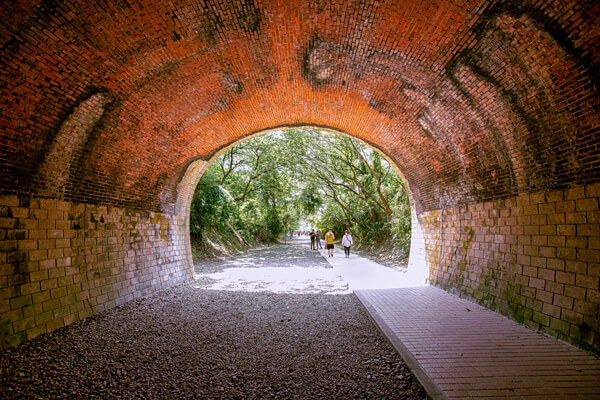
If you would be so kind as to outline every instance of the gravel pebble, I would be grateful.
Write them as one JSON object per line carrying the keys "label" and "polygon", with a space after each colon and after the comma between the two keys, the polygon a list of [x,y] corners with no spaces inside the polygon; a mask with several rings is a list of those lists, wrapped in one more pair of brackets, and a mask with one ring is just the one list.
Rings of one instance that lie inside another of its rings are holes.
{"label": "gravel pebble", "polygon": [[426,395],[397,354],[376,328],[354,295],[256,293],[206,290],[182,285],[107,311],[0,353],[0,397],[8,399],[108,399],[178,399],[183,398],[228,399],[425,399]]}

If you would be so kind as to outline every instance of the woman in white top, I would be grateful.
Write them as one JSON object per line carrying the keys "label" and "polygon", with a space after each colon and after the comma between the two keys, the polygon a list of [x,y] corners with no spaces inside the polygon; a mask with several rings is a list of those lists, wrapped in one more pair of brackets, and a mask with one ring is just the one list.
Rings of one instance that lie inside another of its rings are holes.
{"label": "woman in white top", "polygon": [[343,245],[346,257],[350,257],[350,249],[353,244],[353,241],[351,235],[350,235],[348,230],[345,230],[345,232],[342,239],[342,245]]}

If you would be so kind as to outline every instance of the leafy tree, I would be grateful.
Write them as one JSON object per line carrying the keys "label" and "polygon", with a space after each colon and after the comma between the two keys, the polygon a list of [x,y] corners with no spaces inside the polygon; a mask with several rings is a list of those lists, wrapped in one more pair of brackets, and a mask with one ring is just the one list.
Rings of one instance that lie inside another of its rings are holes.
{"label": "leafy tree", "polygon": [[346,227],[351,229],[356,238],[366,243],[391,239],[407,252],[410,238],[410,210],[407,193],[401,180],[392,167],[379,153],[356,141],[342,136],[311,130],[286,130],[251,139],[227,151],[210,166],[202,178],[194,195],[190,225],[193,234],[200,234],[210,226],[218,227],[230,222],[237,229],[265,240],[273,240],[293,226],[298,226],[301,221],[309,221],[323,230],[332,227],[338,237]]}
{"label": "leafy tree", "polygon": [[190,220],[190,232],[201,237],[203,233],[209,226],[222,226],[229,216],[229,209],[226,197],[218,183],[217,177],[213,171],[207,171],[203,176],[194,193],[191,207]]}
{"label": "leafy tree", "polygon": [[319,192],[318,187],[315,183],[310,183],[309,185],[303,188],[301,193],[299,197],[299,202],[303,210],[306,215],[314,215],[318,210],[323,203],[323,200]]}

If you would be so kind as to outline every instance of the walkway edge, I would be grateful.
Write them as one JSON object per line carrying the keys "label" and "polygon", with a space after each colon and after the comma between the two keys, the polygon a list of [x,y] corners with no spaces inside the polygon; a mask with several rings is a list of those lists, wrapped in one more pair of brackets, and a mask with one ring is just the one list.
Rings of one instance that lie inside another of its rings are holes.
{"label": "walkway edge", "polygon": [[385,337],[400,355],[412,373],[425,390],[429,398],[433,400],[447,400],[448,398],[435,382],[421,367],[420,363],[404,345],[385,321],[381,317],[369,302],[362,294],[360,290],[354,291],[354,293],[369,315],[375,324]]}

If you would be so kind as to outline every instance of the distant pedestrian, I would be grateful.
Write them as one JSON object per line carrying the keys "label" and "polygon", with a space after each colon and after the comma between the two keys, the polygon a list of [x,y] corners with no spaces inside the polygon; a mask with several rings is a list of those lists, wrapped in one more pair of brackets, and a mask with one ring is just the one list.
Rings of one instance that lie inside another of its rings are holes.
{"label": "distant pedestrian", "polygon": [[312,229],[309,235],[311,244],[311,250],[316,249],[315,246],[315,233]]}
{"label": "distant pedestrian", "polygon": [[321,241],[321,234],[319,230],[317,230],[315,234],[315,238],[316,246],[317,249],[322,249]]}
{"label": "distant pedestrian", "polygon": [[345,230],[344,236],[343,236],[342,240],[342,244],[344,248],[345,254],[347,258],[350,256],[350,248],[351,248],[353,244],[353,240],[348,230]]}
{"label": "distant pedestrian", "polygon": [[328,251],[328,255],[329,257],[333,257],[334,248],[334,244],[333,244],[335,237],[334,232],[333,234],[332,229],[328,229],[330,230],[325,234],[326,248]]}

